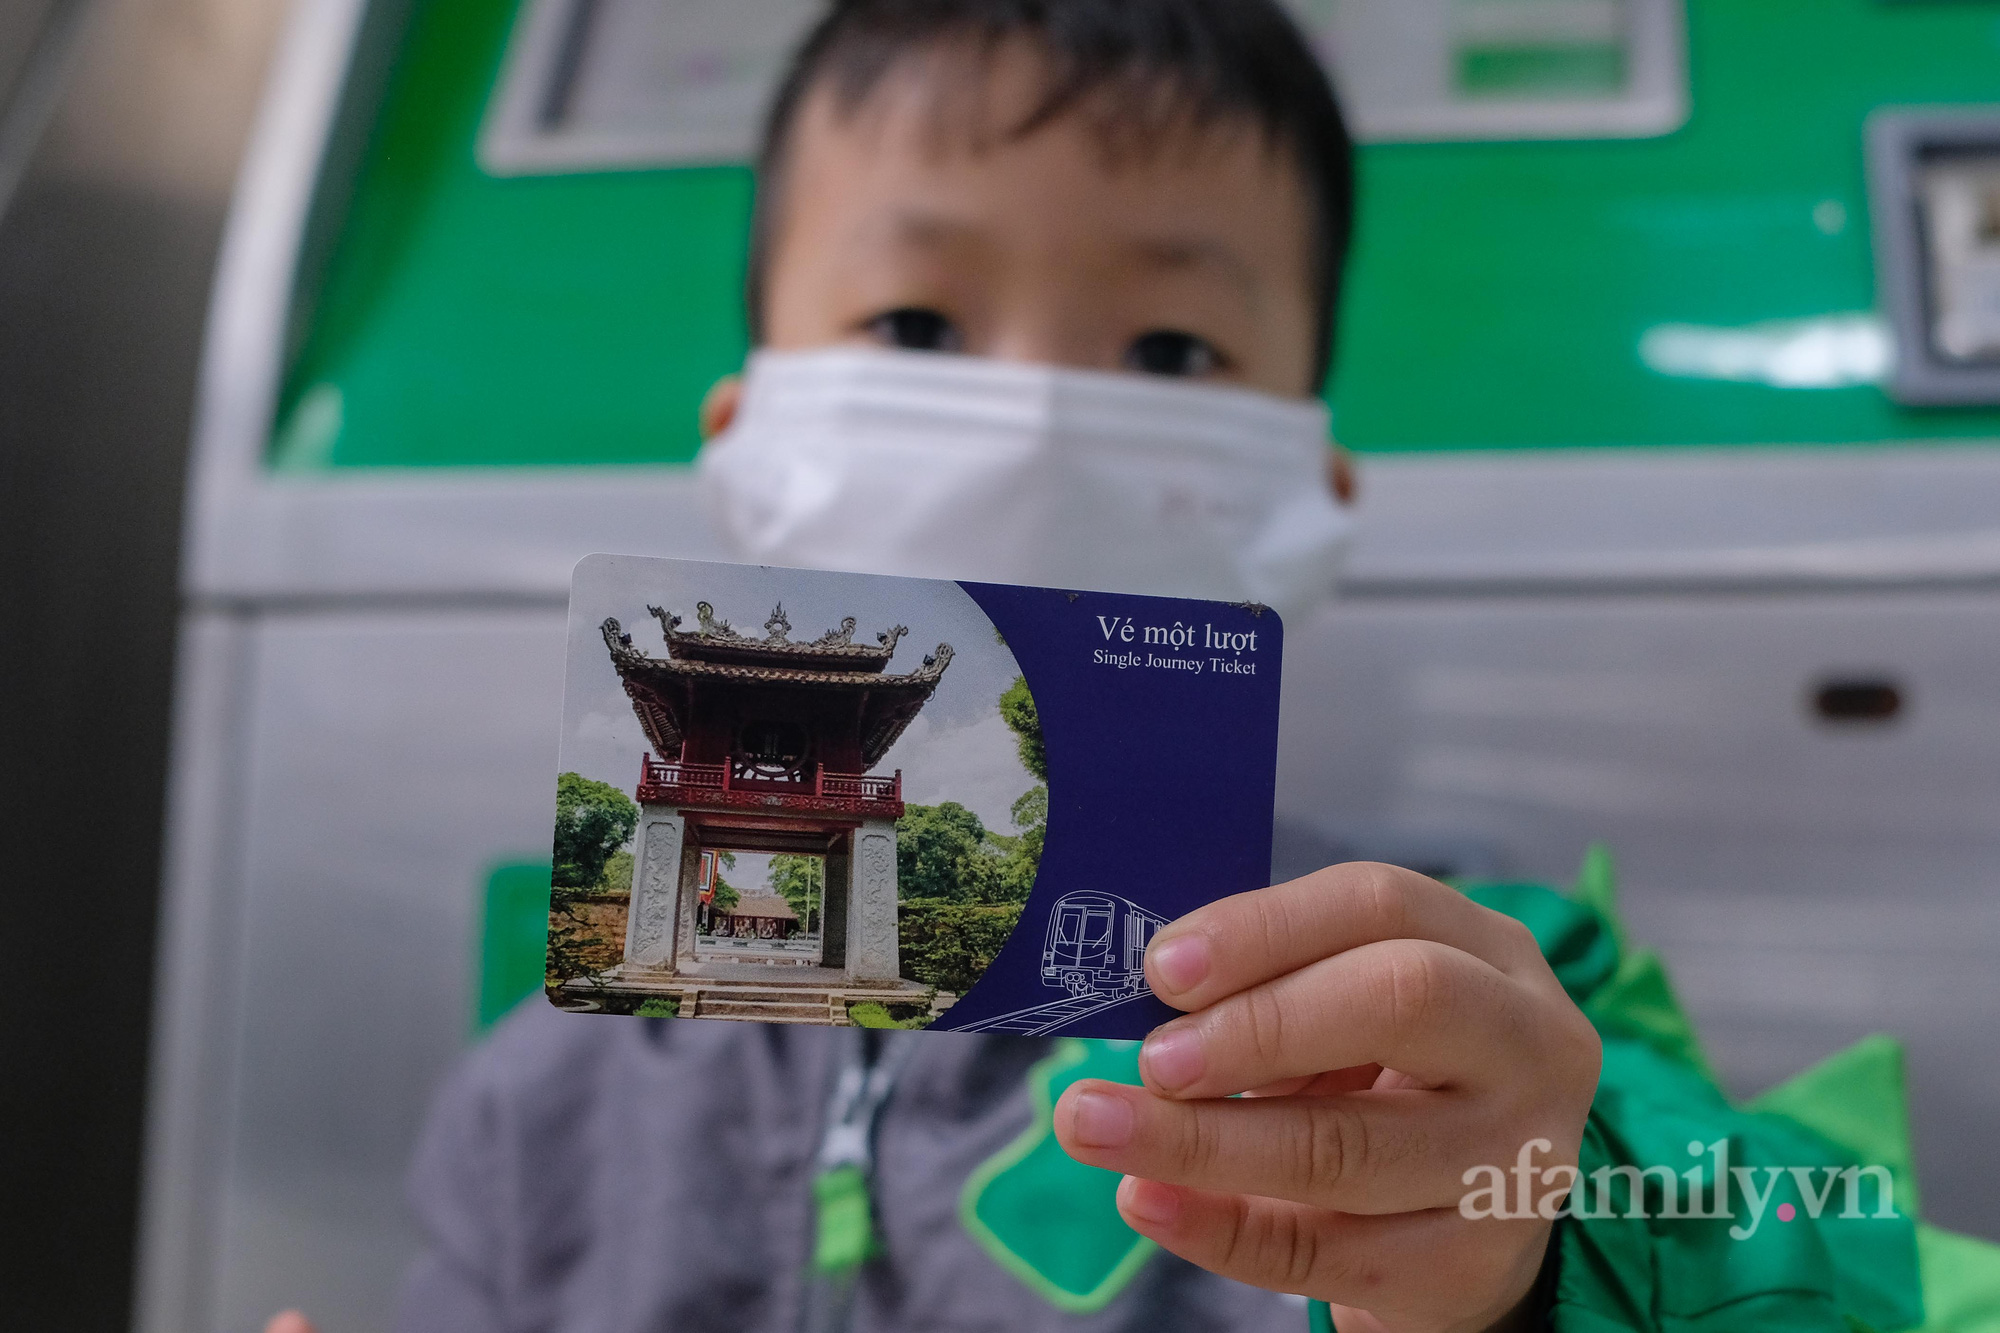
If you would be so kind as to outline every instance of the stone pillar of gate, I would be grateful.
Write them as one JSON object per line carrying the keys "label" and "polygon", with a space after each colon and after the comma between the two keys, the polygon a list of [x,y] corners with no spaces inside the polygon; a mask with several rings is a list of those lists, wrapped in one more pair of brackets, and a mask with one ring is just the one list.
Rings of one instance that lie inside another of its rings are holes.
{"label": "stone pillar of gate", "polygon": [[[685,819],[669,806],[642,805],[636,837],[624,956],[625,969],[672,975],[682,948],[682,923],[691,895],[685,892],[685,864],[689,850]],[[685,947],[692,948],[692,929],[685,932]]]}
{"label": "stone pillar of gate", "polygon": [[851,899],[852,835],[842,834],[832,840],[824,859],[821,913],[822,948],[821,966],[831,969],[846,969],[849,903]]}
{"label": "stone pillar of gate", "polygon": [[677,909],[676,945],[674,953],[676,969],[696,961],[695,952],[699,923],[699,893],[701,864],[705,849],[701,828],[698,824],[686,830],[683,840]]}
{"label": "stone pillar of gate", "polygon": [[900,978],[896,826],[888,820],[869,820],[854,834],[848,907],[845,971],[851,981],[894,982]]}

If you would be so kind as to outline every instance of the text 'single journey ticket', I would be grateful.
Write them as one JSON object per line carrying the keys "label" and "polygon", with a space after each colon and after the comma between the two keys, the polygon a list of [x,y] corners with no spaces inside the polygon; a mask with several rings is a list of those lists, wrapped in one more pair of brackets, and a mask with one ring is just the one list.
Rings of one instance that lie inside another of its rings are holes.
{"label": "text 'single journey ticket'", "polygon": [[580,1011],[793,1023],[1138,1038],[1170,1015],[1143,982],[1143,952],[1157,929],[1205,902],[1265,885],[1270,867],[1283,627],[1271,610],[1212,602],[596,555],[578,565],[572,595],[546,982],[553,1003]]}

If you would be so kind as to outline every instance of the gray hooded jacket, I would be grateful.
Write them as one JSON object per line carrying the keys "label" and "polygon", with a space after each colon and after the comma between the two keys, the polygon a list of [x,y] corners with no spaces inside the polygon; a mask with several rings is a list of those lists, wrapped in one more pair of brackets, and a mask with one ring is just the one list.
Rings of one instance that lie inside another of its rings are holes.
{"label": "gray hooded jacket", "polygon": [[[409,1333],[796,1333],[817,1323],[810,1307],[825,1291],[807,1279],[816,1221],[811,1186],[833,1080],[859,1034],[840,1029],[566,1015],[531,1000],[464,1061],[436,1102],[412,1172],[411,1198],[429,1245],[405,1292],[397,1326]],[[957,1199],[968,1176],[1034,1122],[1026,1075],[1049,1043],[1015,1036],[890,1036],[918,1045],[878,1120],[874,1206],[883,1252],[863,1268],[851,1315],[855,1333],[1061,1329],[1085,1333],[1304,1329],[1304,1303],[1218,1278],[1164,1253],[1155,1253],[1121,1294],[1094,1314],[1063,1314],[998,1266],[960,1224]]]}

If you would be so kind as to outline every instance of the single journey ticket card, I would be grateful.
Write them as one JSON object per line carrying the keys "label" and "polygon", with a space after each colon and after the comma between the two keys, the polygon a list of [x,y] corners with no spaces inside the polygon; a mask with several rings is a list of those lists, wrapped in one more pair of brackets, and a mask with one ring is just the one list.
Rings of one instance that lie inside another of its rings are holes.
{"label": "single journey ticket card", "polygon": [[574,574],[557,796],[546,983],[553,1004],[579,1012],[1138,1039],[1170,1015],[1144,984],[1143,952],[1159,927],[1208,901],[1265,885],[1270,869],[1283,626],[1268,608],[1202,601],[615,556],[589,556]]}

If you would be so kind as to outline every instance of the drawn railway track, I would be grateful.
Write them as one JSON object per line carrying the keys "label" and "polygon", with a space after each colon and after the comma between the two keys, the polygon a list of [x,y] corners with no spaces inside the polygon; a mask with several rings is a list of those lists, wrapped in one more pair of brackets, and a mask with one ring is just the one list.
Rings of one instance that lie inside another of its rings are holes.
{"label": "drawn railway track", "polygon": [[1144,998],[1150,992],[1142,991],[1135,994],[1110,996],[1094,994],[1072,997],[1044,1005],[1004,1014],[953,1030],[974,1033],[1001,1033],[1036,1036],[1053,1034],[1081,1018]]}

